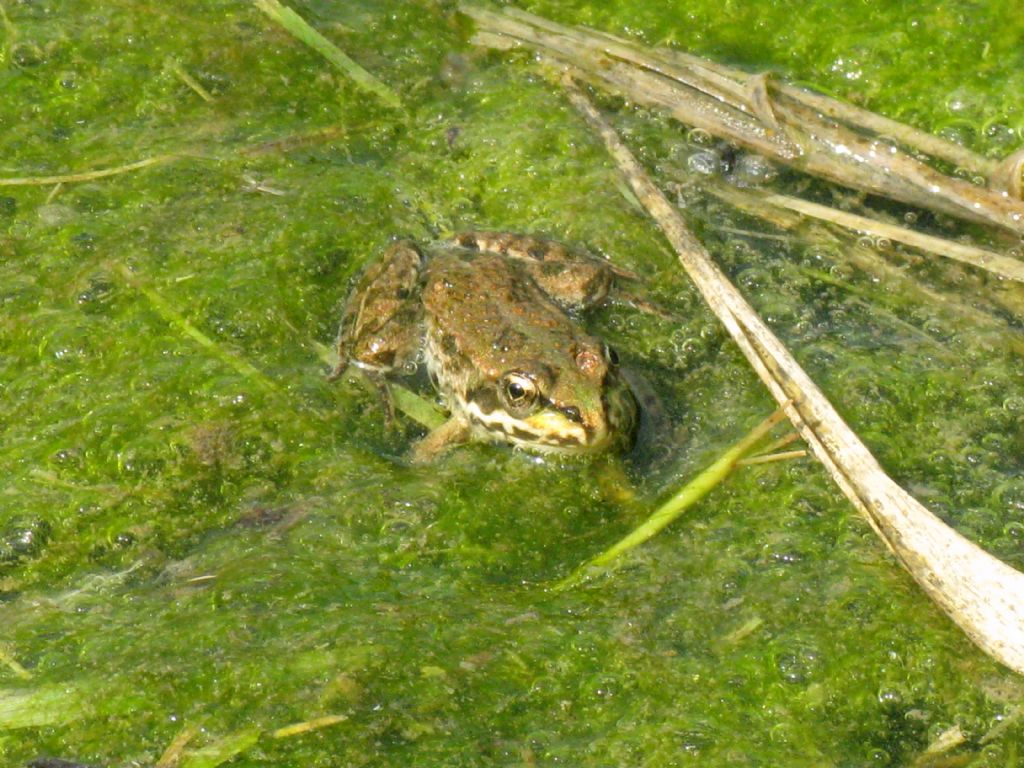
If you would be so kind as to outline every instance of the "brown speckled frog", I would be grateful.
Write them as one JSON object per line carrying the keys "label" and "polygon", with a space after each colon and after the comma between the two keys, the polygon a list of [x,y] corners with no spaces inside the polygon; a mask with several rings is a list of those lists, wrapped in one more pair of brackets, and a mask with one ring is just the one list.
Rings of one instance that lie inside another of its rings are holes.
{"label": "brown speckled frog", "polygon": [[346,301],[337,344],[339,362],[332,375],[339,376],[350,363],[378,377],[411,370],[422,359],[451,416],[447,421],[424,437],[413,449],[413,461],[427,461],[452,445],[472,440],[498,441],[541,452],[584,453],[631,442],[637,423],[637,402],[618,369],[616,355],[603,341],[585,332],[571,313],[602,303],[617,277],[629,276],[603,261],[575,252],[554,241],[502,233],[469,232],[425,251],[406,239],[396,243],[366,269]]}

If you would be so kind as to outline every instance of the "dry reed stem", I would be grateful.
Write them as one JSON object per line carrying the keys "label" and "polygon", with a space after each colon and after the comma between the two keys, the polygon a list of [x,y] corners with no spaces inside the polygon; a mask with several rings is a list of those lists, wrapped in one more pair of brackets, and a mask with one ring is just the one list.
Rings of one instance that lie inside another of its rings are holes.
{"label": "dry reed stem", "polygon": [[592,104],[568,76],[563,81],[570,100],[600,136],[636,195],[676,250],[681,264],[777,401],[784,406],[791,421],[834,480],[922,588],[979,647],[1010,668],[1024,674],[1024,575],[1003,563],[943,523],[888,477],[862,442],[844,422],[829,401],[719,269],[673,207]]}
{"label": "dry reed stem", "polygon": [[1007,279],[1024,282],[1024,262],[997,252],[963,244],[928,235],[903,227],[887,223],[790,196],[775,194],[761,195],[764,202],[817,219],[830,222],[854,231],[903,243],[914,248],[968,264]]}
{"label": "dry reed stem", "polygon": [[[891,288],[894,294],[905,295],[922,304],[954,313],[987,331],[998,330],[1000,346],[1004,346],[1018,356],[1024,357],[1024,334],[976,303],[973,297],[966,301],[956,294],[943,293],[909,277],[905,271],[885,260],[874,246],[863,245],[859,242],[843,245],[843,260],[872,276],[880,283]],[[766,202],[764,194],[723,183],[713,183],[702,187],[710,194],[749,214],[784,230],[793,230],[806,221],[806,217]],[[1014,316],[1024,315],[1024,299],[1019,298],[1020,291],[989,291],[987,299]],[[933,344],[937,343],[933,338],[889,311],[884,312],[890,319],[909,333]],[[853,286],[822,274],[816,274],[816,279],[828,281],[850,292],[858,292]],[[839,247],[840,239],[818,228],[813,238],[820,241],[824,236],[830,244]]]}
{"label": "dry reed stem", "polygon": [[999,164],[962,146],[873,112],[832,98],[784,83],[773,83],[773,87],[782,94],[827,116],[849,124],[862,126],[878,136],[888,136],[907,146],[979,175],[990,176],[997,170]]}
{"label": "dry reed stem", "polygon": [[[529,46],[557,64],[578,69],[577,77],[612,89],[636,102],[665,109],[676,119],[699,128],[727,141],[826,180],[973,221],[994,225],[1024,235],[1024,201],[1011,194],[1020,189],[1024,163],[1005,161],[999,166],[965,149],[898,122],[789,85],[777,84],[766,74],[750,75],[682,52],[647,49],[605,33],[562,25],[513,8],[497,12],[465,5],[459,9],[476,21],[478,29],[474,43],[501,49]],[[900,149],[894,141],[989,177],[988,189],[944,174]]]}

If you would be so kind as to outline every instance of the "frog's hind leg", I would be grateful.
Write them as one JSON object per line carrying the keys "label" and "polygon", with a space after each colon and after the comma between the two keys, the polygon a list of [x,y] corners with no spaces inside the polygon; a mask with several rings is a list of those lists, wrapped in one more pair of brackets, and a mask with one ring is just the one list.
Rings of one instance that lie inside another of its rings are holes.
{"label": "frog's hind leg", "polygon": [[557,241],[518,234],[486,231],[473,231],[457,235],[453,240],[454,244],[466,249],[494,253],[516,260],[544,292],[566,310],[583,310],[603,304],[616,278],[630,278],[631,273],[621,272],[608,262],[567,246]]}
{"label": "frog's hind leg", "polygon": [[471,231],[454,236],[453,243],[461,248],[499,254],[518,261],[543,291],[565,309],[573,311],[586,310],[609,302],[627,305],[647,314],[671,321],[679,321],[680,317],[645,297],[635,286],[643,279],[639,274],[554,240],[510,233],[486,231]]}

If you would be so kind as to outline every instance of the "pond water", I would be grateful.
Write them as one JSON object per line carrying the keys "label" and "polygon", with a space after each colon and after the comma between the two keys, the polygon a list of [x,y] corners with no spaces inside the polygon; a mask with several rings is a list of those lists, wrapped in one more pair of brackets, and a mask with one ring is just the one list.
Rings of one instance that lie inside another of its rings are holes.
{"label": "pond water", "polygon": [[[44,757],[100,766],[162,765],[427,766],[935,765],[1017,766],[1024,743],[1024,682],[983,655],[928,601],[811,459],[745,468],[610,576],[558,594],[544,588],[635,526],[653,505],[773,410],[771,400],[679,269],[660,233],[624,194],[602,146],[530,58],[472,49],[469,23],[451,3],[301,0],[291,7],[402,98],[401,110],[390,109],[246,2],[0,0],[0,178],[45,177],[157,161],[110,177],[0,189],[0,763],[18,767]],[[603,108],[659,179],[681,184],[687,219],[892,475],[936,513],[1007,562],[1024,569],[1024,387],[1021,289],[917,254],[816,230],[782,233],[700,193],[689,158],[707,147],[665,118],[609,98]],[[317,345],[331,345],[349,280],[397,234],[428,241],[469,227],[532,232],[575,243],[639,273],[676,322],[613,305],[591,319],[661,403],[638,451],[621,462],[555,462],[483,444],[459,448],[427,468],[403,460],[420,429],[402,417],[385,429],[376,395],[354,381],[327,382]],[[1024,16],[1013,1],[863,2],[522,2],[535,13],[705,55],[751,71],[770,70],[1002,158],[1024,141]],[[920,213],[929,231],[1021,249],[989,233]],[[783,173],[773,185],[844,205],[854,196]],[[603,480],[620,473],[636,488],[636,501],[623,501]]]}

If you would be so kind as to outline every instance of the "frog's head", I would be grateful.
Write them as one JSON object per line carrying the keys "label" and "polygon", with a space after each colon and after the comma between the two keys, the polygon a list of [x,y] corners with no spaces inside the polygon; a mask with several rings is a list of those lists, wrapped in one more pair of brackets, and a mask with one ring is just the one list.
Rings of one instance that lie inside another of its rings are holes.
{"label": "frog's head", "polygon": [[493,439],[500,439],[528,449],[562,453],[580,453],[597,451],[618,444],[628,444],[633,438],[637,423],[637,404],[632,392],[620,373],[615,352],[598,339],[578,339],[559,365],[533,359],[520,359],[493,380],[480,382],[466,392],[465,410],[470,419]]}

